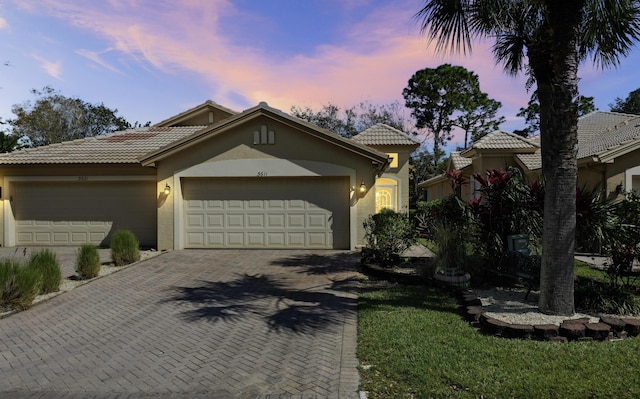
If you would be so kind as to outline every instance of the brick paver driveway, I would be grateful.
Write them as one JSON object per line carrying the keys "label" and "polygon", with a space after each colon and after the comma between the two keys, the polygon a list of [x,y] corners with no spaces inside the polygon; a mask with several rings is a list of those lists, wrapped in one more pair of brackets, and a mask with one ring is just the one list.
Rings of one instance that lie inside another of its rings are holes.
{"label": "brick paver driveway", "polygon": [[166,253],[75,289],[25,311],[0,320],[0,397],[75,398],[87,397],[106,398],[228,398],[357,398],[358,375],[356,368],[356,258],[347,251],[293,251],[185,250]]}

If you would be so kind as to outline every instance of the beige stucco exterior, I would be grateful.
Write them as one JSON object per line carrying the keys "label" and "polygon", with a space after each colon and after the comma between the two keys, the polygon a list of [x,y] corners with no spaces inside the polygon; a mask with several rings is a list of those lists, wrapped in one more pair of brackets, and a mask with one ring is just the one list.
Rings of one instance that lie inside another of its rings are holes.
{"label": "beige stucco exterior", "polygon": [[[183,245],[181,241],[181,218],[183,206],[181,198],[181,179],[192,177],[253,177],[263,179],[288,177],[339,176],[348,177],[350,184],[350,225],[353,248],[363,244],[363,233],[362,223],[367,216],[374,212],[375,203],[371,199],[370,190],[361,194],[359,188],[362,182],[369,188],[373,186],[378,172],[372,165],[371,159],[355,156],[352,151],[337,146],[323,139],[305,134],[300,129],[266,115],[260,115],[237,126],[233,126],[222,132],[218,132],[189,147],[168,155],[157,162],[158,188],[159,193],[168,183],[173,189],[158,208],[158,246],[159,250],[179,248]],[[261,130],[264,125],[275,134],[274,144],[253,144],[254,132]]]}
{"label": "beige stucco exterior", "polygon": [[[370,146],[341,137],[270,107],[265,103],[238,113],[209,101],[201,105],[152,126],[129,132],[116,133],[113,137],[84,139],[0,156],[0,183],[2,190],[0,201],[0,243],[5,246],[16,246],[16,218],[11,204],[12,188],[18,182],[34,186],[59,183],[61,187],[73,183],[75,188],[85,185],[95,187],[101,182],[108,182],[117,200],[118,184],[131,186],[131,181],[156,187],[142,201],[155,210],[155,242],[144,244],[161,250],[184,249],[185,201],[182,189],[185,182],[206,179],[217,183],[232,180],[254,182],[256,187],[264,186],[261,182],[290,181],[288,190],[296,191],[297,183],[305,187],[323,181],[338,189],[334,192],[345,196],[346,211],[336,214],[347,215],[348,235],[346,247],[354,249],[364,244],[363,221],[376,210],[376,180],[397,182],[399,211],[408,208],[409,154],[414,148],[413,143],[394,146]],[[114,210],[130,202],[114,200],[112,205],[104,202],[101,206],[113,206]],[[398,154],[397,165],[389,169],[390,160],[387,153]],[[154,140],[166,143],[153,148]],[[38,200],[33,200],[30,207],[38,206]],[[47,198],[41,198],[43,207],[46,203]]]}

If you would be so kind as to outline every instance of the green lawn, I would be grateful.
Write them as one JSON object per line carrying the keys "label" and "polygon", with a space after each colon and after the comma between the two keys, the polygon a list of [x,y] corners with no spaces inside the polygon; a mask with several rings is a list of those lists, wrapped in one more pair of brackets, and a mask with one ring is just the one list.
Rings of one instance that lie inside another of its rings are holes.
{"label": "green lawn", "polygon": [[577,342],[566,344],[531,341],[523,341],[484,336],[474,331],[460,315],[457,302],[448,294],[432,288],[384,284],[377,287],[365,286],[359,300],[358,341],[358,354],[361,365],[371,365],[361,370],[363,390],[368,391],[371,399],[386,398],[640,398],[640,338],[616,342]]}

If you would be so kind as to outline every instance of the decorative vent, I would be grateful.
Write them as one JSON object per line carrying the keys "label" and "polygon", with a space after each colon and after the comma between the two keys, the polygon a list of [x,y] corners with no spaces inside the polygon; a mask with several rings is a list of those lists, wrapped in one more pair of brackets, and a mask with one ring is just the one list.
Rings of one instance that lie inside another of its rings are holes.
{"label": "decorative vent", "polygon": [[270,144],[271,145],[275,144],[275,132],[272,130],[268,130],[267,125],[262,125],[259,130],[254,131],[254,135],[253,144],[258,145]]}

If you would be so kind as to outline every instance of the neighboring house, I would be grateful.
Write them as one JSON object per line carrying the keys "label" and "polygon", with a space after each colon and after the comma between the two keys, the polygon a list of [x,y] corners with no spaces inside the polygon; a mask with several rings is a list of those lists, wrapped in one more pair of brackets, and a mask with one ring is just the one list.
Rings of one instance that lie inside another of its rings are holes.
{"label": "neighboring house", "polygon": [[[239,113],[209,101],[153,126],[24,150],[0,155],[1,245],[6,246],[108,244],[113,230],[121,228],[132,230],[143,245],[161,250],[189,248],[322,248],[353,249],[363,244],[363,220],[376,210],[376,194],[384,190],[385,204],[400,209],[408,202],[408,152],[416,145],[403,133],[379,124],[355,140],[347,139],[271,107],[264,103]],[[396,187],[391,199],[386,199],[387,186]],[[386,153],[399,154],[391,160]]]}
{"label": "neighboring house", "polygon": [[[578,187],[592,188],[598,186],[603,187],[608,198],[613,198],[627,190],[635,190],[640,192],[640,116],[608,112],[595,111],[579,118],[578,125],[578,168],[577,181]],[[515,166],[521,169],[528,181],[540,179],[542,174],[542,162],[539,137],[525,138],[504,131],[495,131],[484,137],[464,151],[451,153],[447,170],[460,170],[469,182],[463,189],[462,195],[465,200],[471,199],[477,187],[472,177],[476,173],[482,174],[491,169],[505,169],[510,166]],[[443,198],[452,193],[451,185],[445,173],[420,183],[419,187],[424,191],[426,200]]]}

